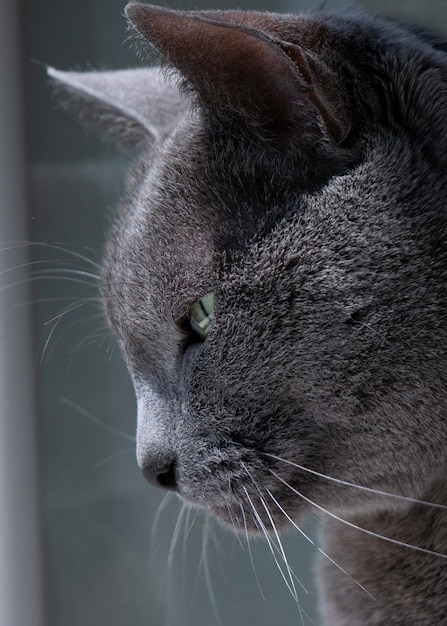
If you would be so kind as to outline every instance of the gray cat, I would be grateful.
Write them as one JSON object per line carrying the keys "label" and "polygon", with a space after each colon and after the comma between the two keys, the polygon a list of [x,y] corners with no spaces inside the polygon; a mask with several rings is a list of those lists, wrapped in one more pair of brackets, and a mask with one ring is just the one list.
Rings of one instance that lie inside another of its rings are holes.
{"label": "gray cat", "polygon": [[149,482],[176,491],[187,502],[202,508],[239,531],[273,534],[316,510],[321,515],[324,550],[319,572],[322,613],[327,626],[447,624],[447,488],[446,484],[447,388],[447,46],[436,36],[355,10],[298,16],[242,12],[182,12],[132,3],[126,13],[135,30],[161,54],[167,67],[99,73],[49,72],[82,100],[85,121],[104,127],[127,144],[140,146],[140,156],[129,177],[128,194],[105,253],[102,292],[105,311],[132,375],[138,400],[137,461]]}

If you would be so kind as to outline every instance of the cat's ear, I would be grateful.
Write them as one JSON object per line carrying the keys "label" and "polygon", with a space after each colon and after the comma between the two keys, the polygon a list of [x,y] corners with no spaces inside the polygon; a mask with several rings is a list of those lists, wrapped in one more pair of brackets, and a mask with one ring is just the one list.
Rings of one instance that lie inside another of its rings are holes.
{"label": "cat's ear", "polygon": [[132,26],[173,65],[199,95],[202,105],[215,115],[236,117],[274,134],[285,134],[294,126],[318,118],[318,126],[334,141],[341,142],[349,132],[349,119],[338,87],[330,70],[315,56],[298,45],[282,41],[245,23],[225,22],[225,12],[182,12],[134,2],[126,7],[126,14]]}
{"label": "cat's ear", "polygon": [[75,105],[85,125],[95,130],[99,129],[115,139],[120,143],[134,145],[144,140],[161,141],[172,131],[186,107],[185,98],[174,84],[166,80],[164,75],[158,67],[141,69],[95,72],[60,71],[53,68],[48,68],[48,75],[59,85],[63,87],[63,100],[68,106]]}

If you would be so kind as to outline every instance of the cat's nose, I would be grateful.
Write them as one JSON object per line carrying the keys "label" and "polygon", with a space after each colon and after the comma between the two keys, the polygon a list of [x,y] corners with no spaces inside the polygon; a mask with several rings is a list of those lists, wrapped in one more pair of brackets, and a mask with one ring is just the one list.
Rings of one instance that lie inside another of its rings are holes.
{"label": "cat's nose", "polygon": [[174,457],[167,459],[163,459],[145,460],[142,466],[142,471],[143,475],[148,482],[154,486],[176,491],[177,489],[176,466],[176,461]]}

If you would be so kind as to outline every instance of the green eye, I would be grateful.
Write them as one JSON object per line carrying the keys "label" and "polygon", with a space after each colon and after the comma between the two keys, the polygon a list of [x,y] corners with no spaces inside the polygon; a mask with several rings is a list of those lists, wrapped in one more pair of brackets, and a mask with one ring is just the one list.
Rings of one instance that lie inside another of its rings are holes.
{"label": "green eye", "polygon": [[206,339],[212,324],[214,308],[214,293],[209,293],[201,298],[192,308],[189,312],[188,317],[190,327],[193,332],[202,340]]}

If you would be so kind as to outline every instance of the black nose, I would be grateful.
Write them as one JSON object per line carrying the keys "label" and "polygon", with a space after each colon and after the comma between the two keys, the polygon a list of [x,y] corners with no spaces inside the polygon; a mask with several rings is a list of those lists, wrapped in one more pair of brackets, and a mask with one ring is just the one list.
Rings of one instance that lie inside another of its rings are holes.
{"label": "black nose", "polygon": [[144,463],[144,465],[142,469],[143,475],[148,482],[154,486],[176,491],[177,490],[176,467],[176,463],[175,459],[171,459],[166,462],[149,461]]}

